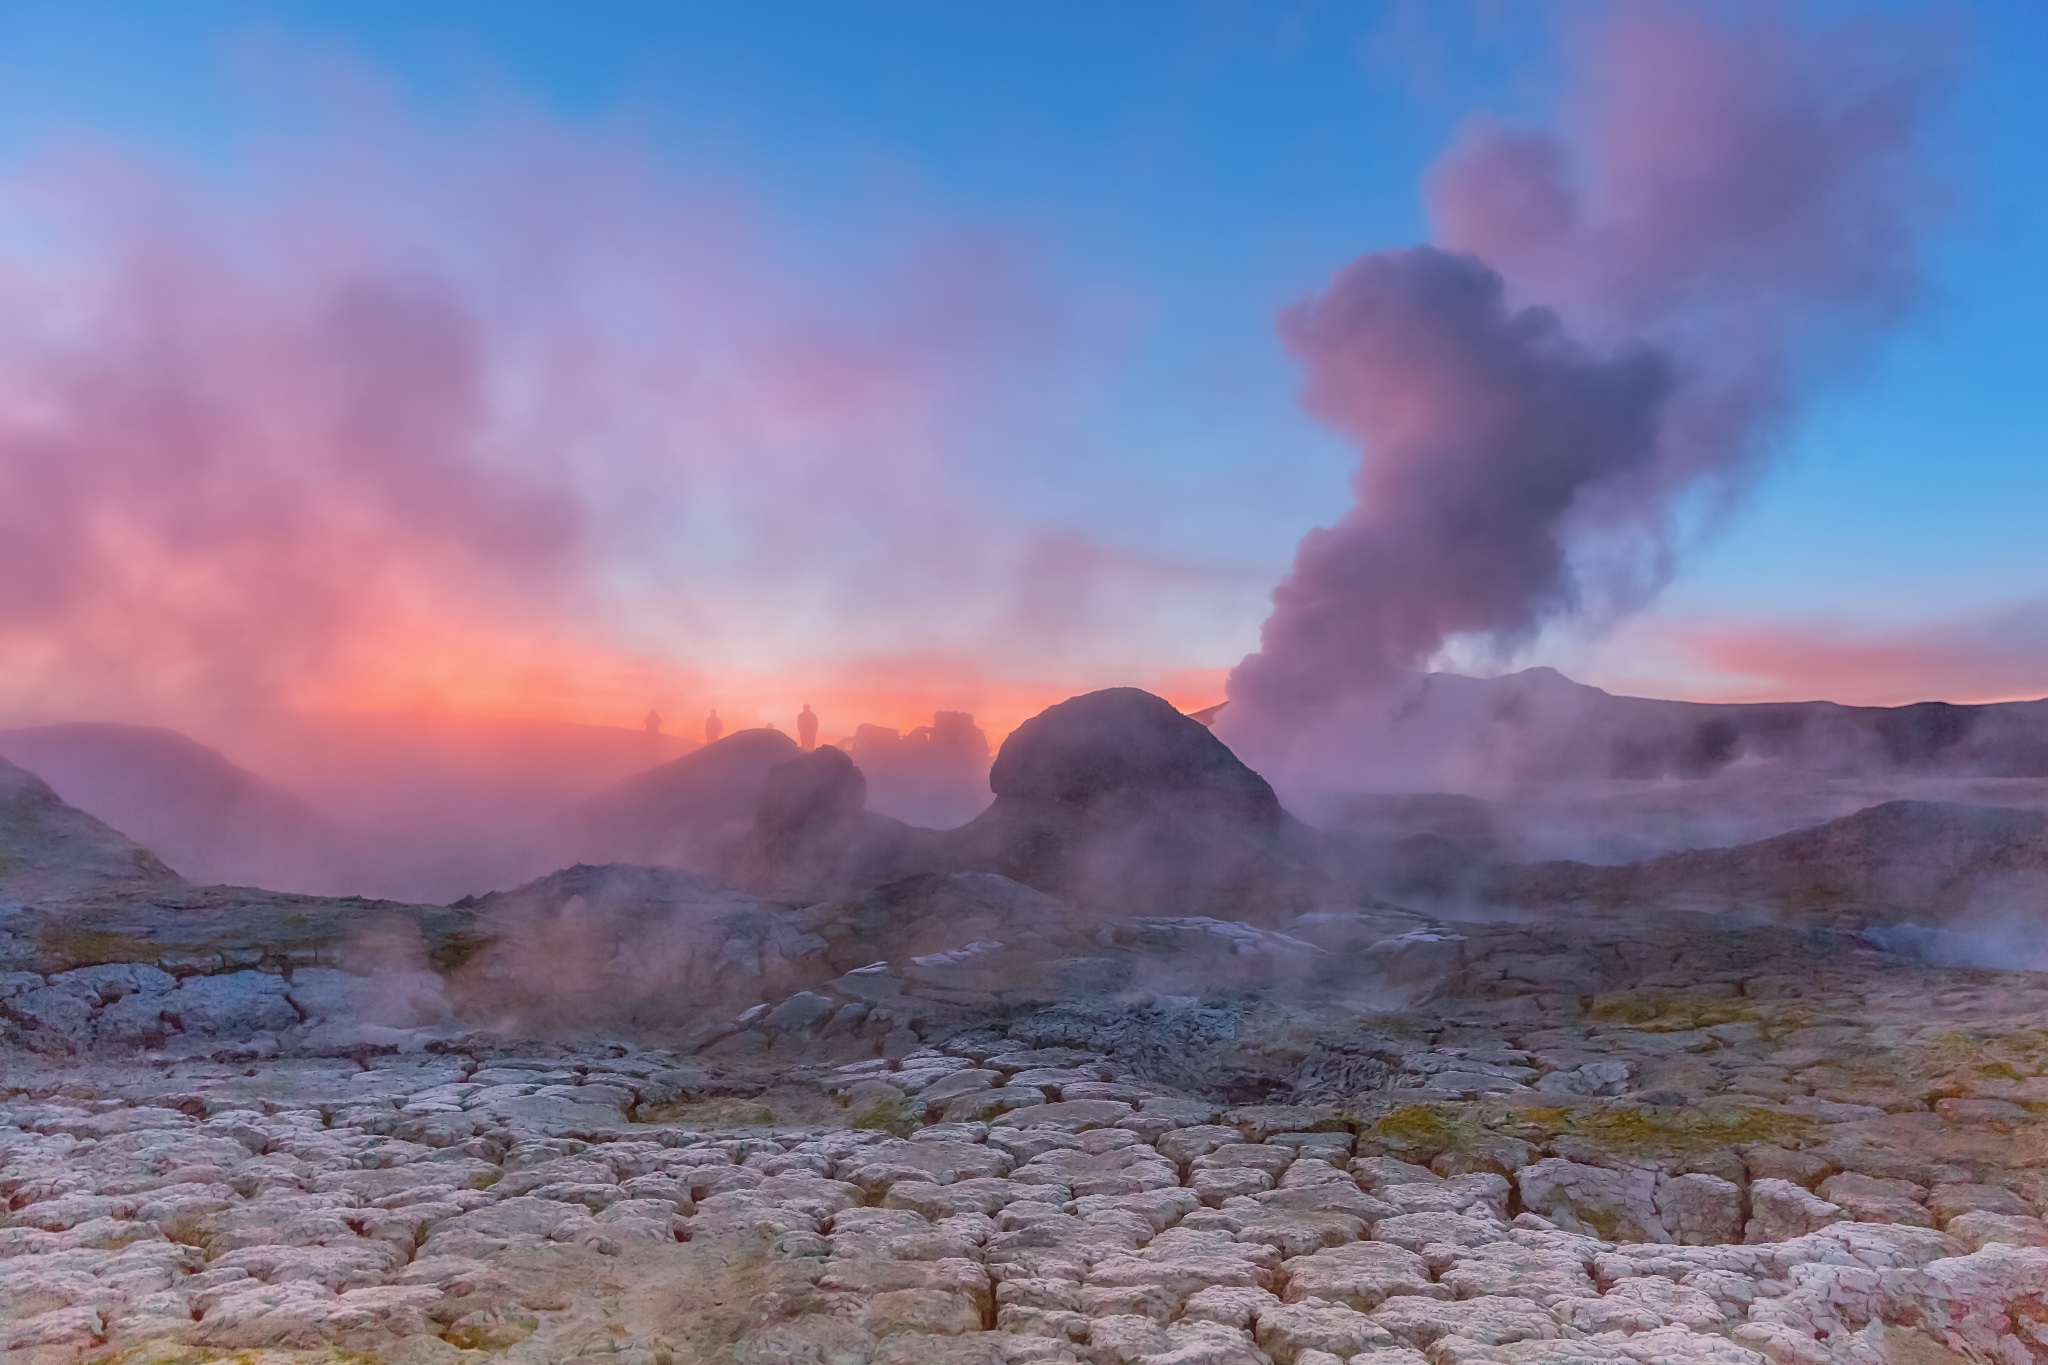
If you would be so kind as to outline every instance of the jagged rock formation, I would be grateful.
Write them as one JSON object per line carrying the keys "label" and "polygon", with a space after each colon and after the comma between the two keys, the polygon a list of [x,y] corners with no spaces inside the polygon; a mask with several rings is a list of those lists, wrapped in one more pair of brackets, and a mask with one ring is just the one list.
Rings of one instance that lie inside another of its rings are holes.
{"label": "jagged rock formation", "polygon": [[920,827],[955,828],[986,808],[989,800],[987,777],[991,756],[987,736],[967,712],[938,711],[929,726],[919,726],[902,735],[892,727],[863,724],[836,745],[850,755],[868,781],[869,808]]}

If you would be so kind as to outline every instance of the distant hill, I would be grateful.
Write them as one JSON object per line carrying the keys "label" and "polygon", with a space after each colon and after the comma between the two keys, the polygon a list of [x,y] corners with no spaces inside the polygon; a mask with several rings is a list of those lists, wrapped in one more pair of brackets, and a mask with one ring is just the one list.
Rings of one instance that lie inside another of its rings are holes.
{"label": "distant hill", "polygon": [[38,775],[63,801],[122,832],[195,881],[246,885],[295,886],[312,873],[331,873],[343,858],[338,830],[307,802],[229,761],[221,752],[174,730],[113,723],[70,723],[0,731],[0,755]]}
{"label": "distant hill", "polygon": [[47,783],[13,763],[0,758],[0,900],[18,903],[66,903],[113,895],[180,888],[184,881],[151,852],[101,821],[64,803]]}
{"label": "distant hill", "polygon": [[1896,707],[1856,707],[1829,702],[1705,703],[1618,696],[1574,681],[1552,669],[1538,668],[1489,679],[1442,673],[1427,675],[1373,741],[1360,789],[1472,792],[1559,781],[1706,779],[1743,764],[1767,763],[1829,779],[1889,775],[2048,778],[2048,700],[1974,705],[1928,702]]}
{"label": "distant hill", "polygon": [[1493,869],[1478,888],[1481,901],[1533,908],[1660,906],[1718,912],[1750,912],[1786,919],[1850,914],[1879,922],[1906,919],[1939,925],[1990,911],[1987,901],[2021,895],[2035,920],[2048,919],[2048,814],[2036,811],[1896,800],[1818,826],[1731,848],[1688,850],[1617,867],[1555,862]]}
{"label": "distant hill", "polygon": [[302,892],[367,894],[411,901],[437,901],[518,884],[562,864],[552,856],[551,833],[562,808],[625,776],[694,750],[697,742],[675,735],[628,728],[499,716],[409,711],[365,713],[300,713],[252,718],[239,732],[219,737],[230,752],[304,796],[344,830],[352,857],[337,874],[282,883]]}
{"label": "distant hill", "polygon": [[198,885],[183,878],[135,841],[62,801],[46,782],[0,758],[0,971],[25,970],[46,973],[105,963],[147,963],[173,972],[216,972],[259,963],[403,968],[459,961],[489,937],[472,910],[301,895],[243,887]]}
{"label": "distant hill", "polygon": [[762,728],[736,732],[683,756],[629,776],[568,807],[554,836],[562,844],[562,861],[596,864],[639,863],[706,871],[714,869],[718,852],[753,827],[772,769],[799,756],[797,743],[777,730]]}

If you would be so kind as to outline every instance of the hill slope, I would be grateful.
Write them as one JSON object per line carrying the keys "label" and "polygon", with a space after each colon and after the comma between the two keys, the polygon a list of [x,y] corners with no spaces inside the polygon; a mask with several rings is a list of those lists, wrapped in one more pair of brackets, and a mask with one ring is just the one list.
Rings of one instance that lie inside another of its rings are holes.
{"label": "hill slope", "polygon": [[45,781],[4,759],[0,759],[0,900],[28,903],[67,903],[109,896],[175,890],[186,883],[154,854],[94,817],[65,804]]}
{"label": "hill slope", "polygon": [[1896,707],[1858,707],[1823,701],[1736,704],[1691,702],[1619,696],[1574,681],[1550,668],[1537,668],[1489,679],[1442,673],[1425,676],[1373,742],[1371,771],[1360,773],[1362,787],[1381,790],[1453,790],[1480,793],[1525,784],[1575,780],[1703,779],[1744,763],[1769,763],[1829,778],[1898,775],[2048,778],[2048,700],[1964,706],[1935,701]]}
{"label": "hill slope", "polygon": [[1731,848],[1690,850],[1615,868],[1560,861],[1494,871],[1487,881],[1482,899],[1538,909],[1588,905],[1603,908],[1664,906],[1706,910],[1760,912],[1782,919],[1843,913],[1878,921],[1954,922],[1984,911],[1987,898],[2032,886],[2036,917],[2048,910],[2048,816],[2042,812],[1914,801],[1888,802],[1822,825]]}
{"label": "hill slope", "polygon": [[336,866],[341,858],[339,832],[308,803],[230,761],[218,750],[169,729],[109,723],[72,723],[0,731],[0,755],[37,774],[68,804],[124,832],[194,880],[249,885],[292,885]]}

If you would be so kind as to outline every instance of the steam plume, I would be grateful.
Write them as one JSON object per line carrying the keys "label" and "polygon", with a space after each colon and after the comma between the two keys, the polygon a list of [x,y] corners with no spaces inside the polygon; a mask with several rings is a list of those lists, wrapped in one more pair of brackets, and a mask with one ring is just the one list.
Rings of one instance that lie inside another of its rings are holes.
{"label": "steam plume", "polygon": [[1408,678],[1460,637],[1506,654],[1557,618],[1595,606],[1617,611],[1642,603],[1670,573],[1676,520],[1692,495],[1728,498],[1761,468],[1803,389],[1854,351],[1854,337],[1898,318],[1918,292],[1918,239],[1930,203],[1915,138],[1936,72],[1908,46],[1919,34],[1873,22],[1802,32],[1772,10],[1626,5],[1578,47],[1578,85],[1556,133],[1475,121],[1429,177],[1439,245],[1368,255],[1343,268],[1324,291],[1281,314],[1280,336],[1304,368],[1307,409],[1363,447],[1354,509],[1304,538],[1253,653],[1232,674],[1225,732],[1272,764],[1337,714],[1385,707]]}

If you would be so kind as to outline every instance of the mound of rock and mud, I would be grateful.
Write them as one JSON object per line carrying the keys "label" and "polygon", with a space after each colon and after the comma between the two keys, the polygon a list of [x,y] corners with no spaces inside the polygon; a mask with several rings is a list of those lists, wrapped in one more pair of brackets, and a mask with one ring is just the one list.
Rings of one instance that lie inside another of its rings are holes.
{"label": "mound of rock and mud", "polygon": [[1994,1365],[2048,1360],[2048,975],[1925,964],[1890,930],[1954,918],[1986,878],[2023,879],[2041,868],[2039,816],[1973,808],[1886,806],[1802,833],[1618,867],[1509,863],[1474,806],[1454,799],[1390,809],[1411,856],[1487,896],[1395,895],[1381,846],[1304,826],[1207,730],[1148,695],[1119,689],[1056,706],[1009,737],[991,771],[992,805],[959,830],[920,830],[872,813],[847,756],[734,735],[584,809],[611,853],[508,890],[434,907],[194,885],[18,768],[0,767],[0,1340],[9,1362],[565,1361],[1148,1365]]}

